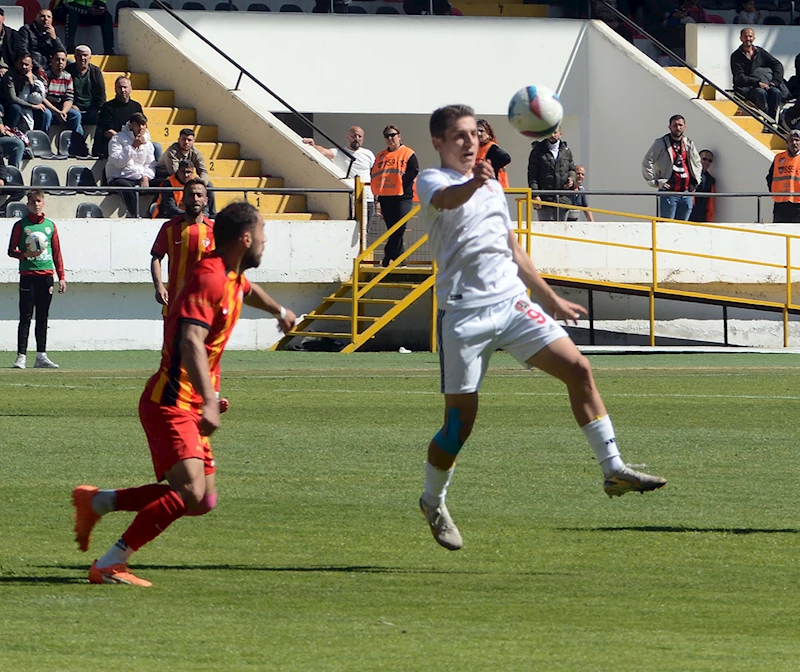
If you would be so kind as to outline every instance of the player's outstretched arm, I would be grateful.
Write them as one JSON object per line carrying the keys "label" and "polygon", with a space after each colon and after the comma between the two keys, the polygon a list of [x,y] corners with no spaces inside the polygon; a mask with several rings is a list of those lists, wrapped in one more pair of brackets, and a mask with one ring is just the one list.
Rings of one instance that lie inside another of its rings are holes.
{"label": "player's outstretched arm", "polygon": [[539,299],[547,311],[556,319],[571,320],[575,323],[580,314],[586,314],[587,310],[581,305],[567,301],[556,295],[552,289],[544,280],[539,273],[530,257],[520,245],[514,233],[509,232],[509,244],[511,248],[514,261],[518,267],[518,275],[523,282]]}
{"label": "player's outstretched arm", "polygon": [[182,322],[180,346],[181,361],[186,371],[193,388],[203,399],[202,417],[199,424],[200,435],[209,436],[220,426],[219,404],[209,373],[209,365],[205,342],[209,332],[208,327],[194,322]]}
{"label": "player's outstretched arm", "polygon": [[489,180],[495,177],[494,170],[489,162],[483,161],[475,166],[473,173],[473,178],[462,184],[447,187],[436,192],[431,199],[431,204],[438,210],[448,210],[460,207],[469,200],[476,191],[480,188]]}
{"label": "player's outstretched arm", "polygon": [[249,306],[271,313],[278,321],[279,328],[284,334],[294,327],[296,320],[296,315],[290,310],[282,306],[273,299],[259,286],[255,284],[251,284],[250,292],[244,298],[244,303]]}
{"label": "player's outstretched arm", "polygon": [[154,285],[156,302],[163,305],[168,305],[169,298],[167,289],[164,287],[162,279],[162,269],[161,258],[154,254],[151,259],[151,277]]}

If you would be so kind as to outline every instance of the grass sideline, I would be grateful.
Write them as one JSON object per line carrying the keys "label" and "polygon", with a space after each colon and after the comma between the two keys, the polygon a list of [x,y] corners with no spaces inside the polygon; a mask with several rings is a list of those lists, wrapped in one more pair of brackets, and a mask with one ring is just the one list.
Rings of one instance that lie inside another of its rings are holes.
{"label": "grass sideline", "polygon": [[800,656],[800,606],[797,438],[798,363],[796,354],[592,356],[599,387],[613,416],[624,457],[670,479],[661,492],[610,500],[602,493],[600,472],[572,419],[562,385],[539,373],[525,373],[506,355],[496,355],[485,382],[476,431],[462,453],[448,502],[465,538],[465,550],[451,554],[434,543],[416,506],[422,483],[425,447],[443,419],[435,354],[254,353],[233,351],[225,354],[223,391],[233,404],[214,439],[221,503],[210,516],[179,521],[133,559],[138,574],[154,582],[152,590],[86,584],[87,565],[119,536],[132,514],[112,513],[98,525],[90,553],[80,554],[72,541],[70,489],[82,482],[118,488],[152,481],[152,470],[135,408],[145,380],[157,367],[158,352],[50,353],[60,371],[0,369],[0,481],[0,671],[42,670],[354,670],[796,670]]}

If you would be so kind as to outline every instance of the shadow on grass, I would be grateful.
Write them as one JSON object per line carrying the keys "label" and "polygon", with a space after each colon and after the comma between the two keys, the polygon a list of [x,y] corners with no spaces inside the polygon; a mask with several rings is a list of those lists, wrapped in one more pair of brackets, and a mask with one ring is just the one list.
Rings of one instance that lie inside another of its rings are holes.
{"label": "shadow on grass", "polygon": [[[388,567],[367,565],[363,566],[353,565],[265,566],[238,564],[176,564],[172,565],[160,564],[136,564],[131,567],[133,571],[161,570],[192,571],[236,571],[282,573],[350,573],[377,574],[403,574],[482,575],[498,574],[495,572],[475,570],[453,570],[430,567]],[[86,571],[89,565],[84,564],[76,565],[62,564],[54,565],[39,565],[40,568]],[[563,572],[538,572],[522,571],[513,573],[517,575],[563,575]]]}
{"label": "shadow on grass", "polygon": [[52,577],[30,576],[0,576],[0,585],[14,584],[33,585],[58,585],[81,584],[87,584],[86,578],[68,577]]}
{"label": "shadow on grass", "polygon": [[562,531],[591,532],[615,532],[624,531],[670,533],[714,533],[739,535],[760,534],[800,534],[800,529],[786,528],[727,528],[723,527],[715,528],[672,526],[654,526],[619,526],[576,528],[556,528]]}

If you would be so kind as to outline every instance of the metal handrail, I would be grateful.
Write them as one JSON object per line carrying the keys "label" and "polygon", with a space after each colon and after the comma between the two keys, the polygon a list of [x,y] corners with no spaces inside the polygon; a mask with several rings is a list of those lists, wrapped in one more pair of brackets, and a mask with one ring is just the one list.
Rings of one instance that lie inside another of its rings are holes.
{"label": "metal handrail", "polygon": [[345,176],[348,179],[355,157],[350,152],[318,127],[304,115],[297,110],[247,70],[215,45],[188,23],[181,18],[161,0],[153,0],[156,4],[218,54],[239,70],[239,75],[234,90],[238,90],[243,74],[248,76],[251,80],[289,110],[297,118],[309,126],[324,137],[346,156],[351,160]]}
{"label": "metal handrail", "polygon": [[701,79],[701,84],[696,99],[700,99],[704,86],[708,84],[727,99],[736,104],[738,108],[767,127],[775,134],[785,139],[789,135],[772,120],[760,111],[756,112],[744,99],[737,95],[732,96],[724,89],[718,86],[694,67],[650,34],[624,14],[604,0],[603,4],[630,28],[636,31],[669,56],[674,59]]}

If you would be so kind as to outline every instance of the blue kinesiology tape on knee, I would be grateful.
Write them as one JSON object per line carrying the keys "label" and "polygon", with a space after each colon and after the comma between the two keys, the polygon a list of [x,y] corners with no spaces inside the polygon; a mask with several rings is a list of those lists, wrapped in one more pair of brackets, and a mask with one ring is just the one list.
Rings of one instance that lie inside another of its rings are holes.
{"label": "blue kinesiology tape on knee", "polygon": [[448,414],[447,421],[444,428],[440,429],[433,439],[437,446],[445,452],[454,456],[457,456],[464,444],[459,437],[461,431],[462,423],[460,417],[460,411],[455,408],[451,408]]}

